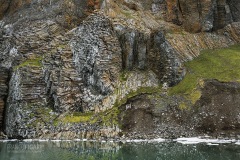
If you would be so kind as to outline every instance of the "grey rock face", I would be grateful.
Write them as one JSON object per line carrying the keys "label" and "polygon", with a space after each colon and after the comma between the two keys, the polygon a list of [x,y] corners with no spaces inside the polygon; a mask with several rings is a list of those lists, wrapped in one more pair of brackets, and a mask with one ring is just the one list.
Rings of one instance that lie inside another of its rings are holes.
{"label": "grey rock face", "polygon": [[178,53],[169,43],[166,39],[164,34],[161,31],[150,34],[141,32],[137,30],[122,27],[118,26],[114,26],[115,30],[117,31],[117,35],[122,49],[122,65],[123,69],[130,71],[136,69],[143,70],[149,69],[153,70],[158,77],[162,83],[166,83],[171,86],[177,84],[183,77],[185,73],[182,64],[181,60],[177,58]]}
{"label": "grey rock face", "polygon": [[20,54],[19,56],[18,54],[18,50],[15,45],[13,35],[14,29],[13,31],[13,26],[11,24],[7,25],[2,21],[0,21],[0,67],[8,68],[9,69],[11,68],[13,64],[12,63],[17,59],[21,58]]}
{"label": "grey rock face", "polygon": [[4,112],[6,104],[6,100],[8,95],[8,84],[10,73],[10,69],[9,69],[12,65],[13,60],[15,59],[17,50],[12,43],[11,39],[12,33],[9,33],[12,28],[10,27],[12,26],[5,26],[3,21],[0,21],[0,127],[1,125],[0,130],[2,130],[3,125],[4,127],[3,121],[5,112],[4,114]]}
{"label": "grey rock face", "polygon": [[[50,57],[55,48],[59,48],[60,43],[68,40],[60,40],[54,36],[59,35],[64,32],[63,28],[72,28],[79,24],[86,15],[85,12],[87,11],[91,12],[93,10],[88,8],[86,1],[64,1],[34,0],[26,1],[19,0],[1,1],[0,14],[0,18],[3,19],[0,24],[0,70],[5,71],[2,67],[13,71],[11,80],[13,84],[10,83],[9,88],[11,88],[8,96],[13,96],[20,95],[21,99],[17,100],[11,97],[8,100],[7,110],[6,123],[11,127],[6,129],[10,136],[14,136],[12,133],[11,128],[17,127],[14,120],[11,124],[11,119],[15,119],[15,115],[21,114],[25,106],[36,106],[36,102],[38,106],[48,106],[52,107],[57,111],[65,111],[69,109],[76,110],[80,108],[76,103],[79,103],[79,93],[78,85],[71,85],[76,82],[68,83],[71,79],[66,80],[62,78],[57,79],[56,76],[67,77],[65,72],[71,72],[68,74],[73,74],[71,77],[77,81],[74,76],[74,70],[68,69],[71,68],[71,63],[63,73],[60,70],[61,63],[55,64],[55,59],[59,58],[61,53],[59,50],[57,56]],[[42,63],[37,61],[41,59],[44,55],[46,59],[43,66],[32,67],[32,63]],[[66,55],[71,54],[71,49],[63,56],[63,64],[70,63],[72,59],[64,59]],[[24,126],[28,122],[23,120],[27,117],[21,117],[17,121]],[[18,87],[15,85],[16,77],[20,78]],[[26,113],[34,109],[33,108],[25,108]],[[36,99],[42,96],[46,98],[40,100]],[[60,86],[65,89],[56,90]],[[3,79],[8,72],[7,71],[3,75]],[[40,80],[34,78],[35,74]],[[1,87],[5,83],[1,81]],[[78,95],[73,91],[77,90]],[[2,99],[1,95],[1,104],[3,104]],[[61,73],[59,75],[53,73]],[[30,84],[26,84],[28,80]],[[72,94],[69,93],[71,89]],[[28,77],[30,79],[24,79]],[[71,101],[77,101],[74,103]]]}
{"label": "grey rock face", "polygon": [[[51,20],[56,22],[60,25],[65,28],[72,28],[74,27],[81,22],[84,17],[86,17],[86,12],[92,12],[92,8],[88,8],[87,1],[88,0],[82,0],[81,2],[77,0],[63,1],[65,0],[26,0],[28,1],[22,0],[8,0],[4,1],[0,4],[3,4],[3,6],[9,6],[5,9],[0,7],[0,18],[1,20],[3,15],[3,20],[8,24],[13,24],[14,22],[14,28],[20,28],[22,27],[17,24],[23,24],[27,21],[46,20]],[[7,17],[9,18],[4,18]]]}
{"label": "grey rock face", "polygon": [[176,51],[174,49],[165,38],[164,34],[162,32],[158,32],[153,35],[153,48],[152,52],[159,54],[159,60],[154,62],[153,63],[153,69],[154,67],[157,72],[156,72],[161,80],[162,83],[166,83],[170,86],[172,86],[176,84],[181,81],[184,76],[185,72],[183,65],[182,67],[182,62],[178,59],[177,55],[178,55]]}
{"label": "grey rock face", "polygon": [[115,31],[116,29],[117,33],[122,50],[122,65],[123,69],[130,70],[135,69],[133,68],[142,70],[147,68],[148,67],[147,56],[149,48],[150,39],[150,35],[146,33],[141,32],[137,30],[125,28],[120,28],[116,26],[115,27]]}
{"label": "grey rock face", "polygon": [[159,14],[162,17],[167,21],[171,22],[178,25],[183,25],[186,30],[190,32],[198,32],[202,31],[207,32],[220,29],[233,22],[239,21],[239,10],[236,8],[239,8],[239,2],[236,0],[210,0],[212,1],[206,0],[201,0],[203,1],[195,0],[191,1],[187,0],[181,0],[165,1],[167,0],[159,1],[157,0],[152,2],[152,10],[155,14]]}
{"label": "grey rock face", "polygon": [[[122,31],[120,36],[120,31],[114,31],[111,22],[106,18],[98,13],[90,16],[77,28],[63,35],[54,36],[62,32],[62,29],[56,23],[39,21],[32,25],[38,29],[37,33],[34,32],[23,39],[23,43],[17,42],[19,54],[26,56],[27,59],[13,68],[13,72],[9,86],[9,97],[7,102],[6,115],[5,119],[6,123],[6,132],[9,137],[36,137],[42,135],[35,128],[38,126],[44,126],[48,130],[51,128],[53,121],[58,114],[79,111],[83,112],[92,111],[98,111],[105,110],[112,107],[116,102],[131,92],[137,92],[140,87],[158,87],[158,81],[154,72],[149,72],[141,74],[133,73],[134,77],[129,76],[126,82],[119,83],[119,75],[123,66],[128,66],[128,71],[134,68],[141,69],[151,69],[151,65],[148,65],[150,50],[149,50],[151,38],[150,34],[145,34],[138,31],[132,31],[130,35],[127,29]],[[168,71],[171,71],[171,76],[162,80],[170,85],[177,84],[176,73],[181,64],[169,59],[176,57],[175,52],[169,45],[162,34],[160,38],[154,38],[154,50],[162,59],[157,60],[155,64],[165,64],[165,61],[169,61],[159,77],[163,78]],[[43,45],[45,42],[41,42],[45,38],[49,38],[51,45]],[[133,56],[123,57],[124,51]],[[14,34],[18,37],[22,37],[24,32]],[[27,28],[22,31],[31,30]],[[38,45],[35,41],[42,43]],[[31,45],[27,47],[29,41]],[[156,71],[161,70],[158,67]],[[127,47],[130,43],[132,46]],[[11,54],[11,50],[7,53]],[[116,95],[114,91],[118,91]]]}
{"label": "grey rock face", "polygon": [[2,130],[3,125],[4,111],[6,103],[6,101],[8,93],[8,86],[9,74],[9,70],[5,68],[1,67],[0,68],[0,76],[1,74],[0,79],[0,127]]}
{"label": "grey rock face", "polygon": [[34,118],[30,115],[36,114],[33,109],[37,106],[43,106],[41,107],[47,106],[47,98],[45,90],[45,85],[43,77],[40,68],[36,67],[32,67],[30,68],[24,68],[16,70],[13,74],[9,83],[9,90],[6,109],[5,118],[6,132],[9,137],[27,137],[25,136],[31,133],[25,133],[28,132],[28,125]]}
{"label": "grey rock face", "polygon": [[87,104],[86,109],[94,110],[93,106],[100,101],[107,95],[113,92],[118,78],[118,74],[120,73],[122,64],[121,51],[120,45],[113,29],[109,20],[102,16],[96,15],[91,16],[78,27],[75,32],[75,36],[73,38],[70,43],[73,53],[73,61],[77,71],[83,83],[82,89],[83,93],[83,102]]}
{"label": "grey rock face", "polygon": [[240,20],[240,9],[239,11],[240,5],[240,1],[236,0],[228,0],[230,1],[226,1],[228,2],[232,17],[232,20],[235,22],[239,22]]}

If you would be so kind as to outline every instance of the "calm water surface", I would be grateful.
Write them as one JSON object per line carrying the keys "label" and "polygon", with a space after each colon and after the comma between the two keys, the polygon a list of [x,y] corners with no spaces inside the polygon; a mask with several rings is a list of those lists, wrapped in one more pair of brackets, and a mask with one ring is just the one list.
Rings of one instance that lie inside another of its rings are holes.
{"label": "calm water surface", "polygon": [[36,141],[30,142],[23,142],[16,141],[12,142],[0,142],[0,160],[89,160],[148,160],[240,160],[240,145],[232,144],[227,144],[207,145],[206,143],[196,144],[183,144],[176,142],[155,142],[149,143],[145,142],[137,143],[125,143],[89,142],[64,141],[56,142],[40,142]]}

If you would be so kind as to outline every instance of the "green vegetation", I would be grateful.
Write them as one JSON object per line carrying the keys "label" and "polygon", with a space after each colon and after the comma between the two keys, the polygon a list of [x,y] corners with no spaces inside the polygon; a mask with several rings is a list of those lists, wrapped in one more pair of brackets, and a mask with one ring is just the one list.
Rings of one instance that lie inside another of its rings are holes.
{"label": "green vegetation", "polygon": [[178,34],[185,36],[183,35],[187,35],[187,32],[182,29],[176,28],[171,28],[165,31],[166,37],[168,39],[170,39],[177,35],[180,35]]}
{"label": "green vegetation", "polygon": [[119,77],[121,82],[127,81],[129,73],[127,72],[129,71],[124,70],[120,73],[120,77]]}
{"label": "green vegetation", "polygon": [[187,104],[183,102],[179,104],[179,108],[182,110],[188,109],[189,108]]}
{"label": "green vegetation", "polygon": [[41,67],[42,65],[41,60],[44,58],[40,57],[36,57],[38,58],[29,59],[23,62],[17,66],[14,67],[14,70],[16,70],[22,67],[28,66],[32,66]]}
{"label": "green vegetation", "polygon": [[67,44],[60,44],[56,47],[59,49],[63,49],[67,47]]}
{"label": "green vegetation", "polygon": [[24,112],[29,112],[30,109],[32,111],[29,114],[29,116],[30,120],[35,119],[34,121],[29,121],[28,125],[26,126],[31,127],[35,127],[39,124],[45,124],[49,123],[49,122],[54,120],[56,117],[56,115],[51,115],[50,112],[52,112],[52,109],[48,108],[49,107],[40,106],[37,104],[31,103],[27,105],[23,108]]}
{"label": "green vegetation", "polygon": [[88,112],[84,113],[80,112],[74,112],[74,113],[66,115],[62,120],[64,123],[78,123],[89,122],[93,116],[95,114],[92,112]]}
{"label": "green vegetation", "polygon": [[125,97],[120,100],[117,100],[114,105],[114,107],[118,107],[126,103],[128,99],[129,99],[135,96],[142,94],[149,94],[156,93],[161,91],[161,86],[157,87],[141,87],[136,90],[137,91],[132,91],[128,93]]}
{"label": "green vegetation", "polygon": [[36,120],[35,120],[28,125],[29,127],[33,127],[37,126],[38,123],[42,123],[46,124],[50,122],[52,122],[54,126],[58,126],[59,123],[84,123],[88,122],[90,123],[92,122],[92,118],[94,114],[93,112],[85,112],[87,113],[78,112],[68,113],[62,117],[57,114],[53,114],[53,115],[49,112],[53,112],[51,108],[40,106],[38,106],[34,104],[30,104],[26,106],[27,111],[28,110],[32,110],[33,112],[30,113],[29,116],[30,119],[36,118]]}
{"label": "green vegetation", "polygon": [[126,17],[130,19],[135,17],[132,16],[132,13],[128,11],[122,10],[122,12],[121,13]]}
{"label": "green vegetation", "polygon": [[36,57],[36,54],[35,57],[31,58],[28,59],[23,62],[17,66],[14,67],[14,70],[16,70],[23,67],[42,67],[42,62],[41,62],[44,58],[45,56],[50,55],[56,54],[57,50],[60,49],[64,49],[68,47],[67,44],[60,44],[55,47],[57,48],[52,49],[50,52],[46,53],[43,55]]}
{"label": "green vegetation", "polygon": [[118,117],[120,113],[119,107],[127,102],[127,100],[134,97],[138,95],[145,94],[149,94],[156,93],[161,91],[161,87],[142,87],[134,91],[133,91],[129,93],[123,98],[118,100],[118,98],[112,108],[105,111],[97,114],[98,115],[95,115],[94,119],[89,122],[93,123],[100,122],[101,125],[106,126],[119,126],[119,117]]}
{"label": "green vegetation", "polygon": [[201,55],[192,61],[185,63],[185,65],[187,69],[187,73],[184,79],[177,85],[171,88],[170,87],[169,93],[170,95],[174,95],[178,94],[185,95],[194,103],[196,100],[200,98],[201,94],[198,88],[203,86],[204,84],[204,80],[207,79],[216,79],[220,81],[226,82],[235,81],[240,81],[240,45],[236,45],[228,48],[223,49],[207,50],[203,51]]}
{"label": "green vegetation", "polygon": [[118,116],[120,112],[118,107],[114,107],[112,108],[107,110],[103,112],[97,113],[99,114],[95,117],[94,122],[100,122],[101,125],[106,126],[110,126],[110,127],[114,126],[118,126],[119,124],[118,120]]}

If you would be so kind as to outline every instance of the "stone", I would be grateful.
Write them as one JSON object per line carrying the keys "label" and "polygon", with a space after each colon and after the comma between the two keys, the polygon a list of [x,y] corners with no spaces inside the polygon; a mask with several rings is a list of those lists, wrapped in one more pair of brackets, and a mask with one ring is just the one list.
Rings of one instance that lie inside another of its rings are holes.
{"label": "stone", "polygon": [[205,82],[205,86],[202,90],[203,97],[202,95],[200,99],[195,105],[195,108],[199,108],[197,112],[192,115],[192,119],[191,121],[197,130],[213,132],[222,132],[226,135],[225,130],[231,130],[236,132],[239,128],[240,124],[239,114],[240,104],[238,97],[240,96],[239,91],[239,83],[233,82],[226,83],[215,80],[210,80]]}

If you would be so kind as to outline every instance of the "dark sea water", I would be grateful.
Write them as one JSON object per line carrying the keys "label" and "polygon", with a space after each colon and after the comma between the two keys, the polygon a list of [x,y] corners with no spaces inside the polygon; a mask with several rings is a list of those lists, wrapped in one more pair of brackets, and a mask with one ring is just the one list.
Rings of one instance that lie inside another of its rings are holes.
{"label": "dark sea water", "polygon": [[183,160],[240,160],[240,145],[233,143],[228,143],[212,144],[208,143],[188,144],[184,144],[177,142],[142,142],[136,143],[130,142],[124,143],[120,142],[116,143],[110,142],[100,142],[78,141],[63,141],[53,142],[49,141],[45,142],[33,141],[29,142],[13,141],[11,142],[0,142],[0,160],[116,160]]}

